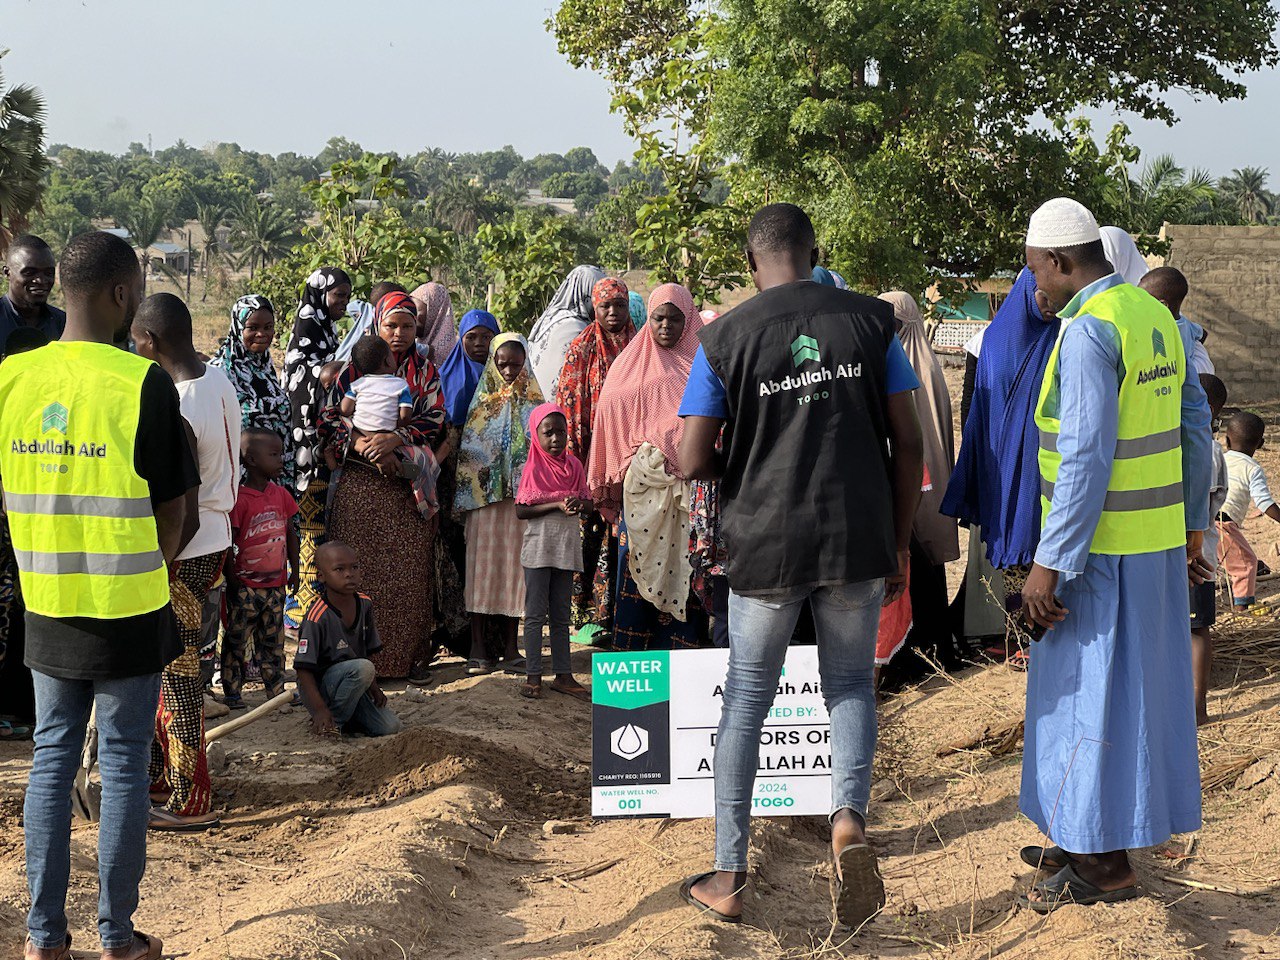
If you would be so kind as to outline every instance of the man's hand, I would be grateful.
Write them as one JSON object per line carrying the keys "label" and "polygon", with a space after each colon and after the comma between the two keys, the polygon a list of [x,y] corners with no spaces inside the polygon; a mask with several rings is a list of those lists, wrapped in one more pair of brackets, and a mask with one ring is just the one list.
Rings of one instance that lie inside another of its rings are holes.
{"label": "man's hand", "polygon": [[387,696],[375,682],[369,689],[372,700],[375,706],[381,708],[385,706],[387,702]]}
{"label": "man's hand", "polygon": [[1022,591],[1023,615],[1030,624],[1052,630],[1054,625],[1064,620],[1068,612],[1055,594],[1059,576],[1058,572],[1044,567],[1036,563],[1032,567]]}
{"label": "man's hand", "polygon": [[318,736],[331,736],[338,732],[337,726],[331,713],[326,709],[321,712],[314,713],[311,720],[311,729],[314,734]]}
{"label": "man's hand", "polygon": [[890,575],[885,578],[885,591],[882,606],[887,607],[902,596],[906,592],[910,559],[909,550],[898,550],[897,555],[898,568],[896,573]]}
{"label": "man's hand", "polygon": [[1214,579],[1214,570],[1203,556],[1203,547],[1204,535],[1203,531],[1187,531],[1187,542],[1186,546],[1189,584],[1194,585],[1199,585]]}

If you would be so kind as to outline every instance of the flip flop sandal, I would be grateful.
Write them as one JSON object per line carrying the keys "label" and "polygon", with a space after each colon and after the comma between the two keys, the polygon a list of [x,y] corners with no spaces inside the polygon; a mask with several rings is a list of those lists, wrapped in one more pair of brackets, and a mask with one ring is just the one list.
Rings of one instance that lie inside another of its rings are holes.
{"label": "flip flop sandal", "polygon": [[468,676],[476,676],[485,675],[493,672],[493,663],[487,660],[469,659],[466,665],[466,672]]}
{"label": "flip flop sandal", "polygon": [[507,661],[503,664],[503,672],[513,675],[524,676],[527,674],[527,662],[525,657],[519,657],[513,660]]}
{"label": "flip flop sandal", "polygon": [[163,952],[163,945],[160,938],[135,931],[134,935],[135,939],[142,942],[147,948],[146,953],[137,955],[136,960],[161,960]]}
{"label": "flip flop sandal", "polygon": [[1131,886],[1112,891],[1104,891],[1080,877],[1069,863],[1050,879],[1034,885],[1033,889],[1039,892],[1044,899],[1033,901],[1025,893],[1019,897],[1019,903],[1039,914],[1049,914],[1059,907],[1072,904],[1086,906],[1101,903],[1115,903],[1136,899],[1139,895],[1138,887]]}
{"label": "flip flop sandal", "polygon": [[590,703],[592,699],[591,691],[586,688],[564,688],[552,683],[549,688],[553,691],[580,701]]}
{"label": "flip flop sandal", "polygon": [[[69,932],[66,936],[63,952],[57,957],[57,960],[73,960],[73,955],[71,951],[72,938]],[[30,944],[30,939],[28,938],[26,943]]]}
{"label": "flip flop sandal", "polygon": [[703,873],[686,878],[682,883],[679,889],[679,894],[682,899],[701,913],[720,922],[731,924],[738,924],[742,922],[741,916],[732,916],[722,913],[698,900],[692,895],[691,888],[698,883],[707,878],[714,876],[717,871],[708,871]]}
{"label": "flip flop sandal", "polygon": [[520,694],[523,698],[530,699],[542,699],[543,696],[541,684],[526,683],[521,687]]}
{"label": "flip flop sandal", "polygon": [[0,742],[7,741],[15,742],[24,741],[32,740],[32,729],[27,726],[18,724],[5,720],[0,720]]}
{"label": "flip flop sandal", "polygon": [[161,808],[152,808],[148,826],[150,830],[164,832],[202,832],[214,827],[220,826],[220,818],[211,814],[209,819],[193,820],[170,812]]}
{"label": "flip flop sandal", "polygon": [[838,871],[836,905],[836,919],[844,926],[855,929],[860,927],[883,909],[886,897],[883,880],[879,872],[875,855],[868,844],[853,844],[842,848],[837,859]]}
{"label": "flip flop sandal", "polygon": [[1048,847],[1032,845],[1021,848],[1019,855],[1023,863],[1035,868],[1055,873],[1074,861],[1073,857],[1059,846]]}

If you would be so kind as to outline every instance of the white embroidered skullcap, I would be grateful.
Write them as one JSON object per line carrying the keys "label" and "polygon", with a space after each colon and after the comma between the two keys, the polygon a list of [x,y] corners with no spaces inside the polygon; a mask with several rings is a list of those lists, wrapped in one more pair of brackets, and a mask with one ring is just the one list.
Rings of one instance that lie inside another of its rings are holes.
{"label": "white embroidered skullcap", "polygon": [[1031,215],[1025,246],[1043,249],[1066,248],[1101,240],[1100,228],[1093,214],[1084,206],[1077,201],[1066,197],[1058,197],[1043,204]]}

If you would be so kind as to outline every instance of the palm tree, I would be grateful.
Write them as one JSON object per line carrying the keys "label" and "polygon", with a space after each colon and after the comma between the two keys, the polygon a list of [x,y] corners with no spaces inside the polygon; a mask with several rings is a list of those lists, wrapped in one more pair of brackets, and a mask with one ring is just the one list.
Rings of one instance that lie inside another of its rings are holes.
{"label": "palm tree", "polygon": [[1269,171],[1265,168],[1248,167],[1233,170],[1231,176],[1222,179],[1221,188],[1234,202],[1242,218],[1248,223],[1264,223],[1272,211],[1275,203],[1275,197],[1266,187]]}
{"label": "palm tree", "polygon": [[227,215],[226,207],[216,203],[198,203],[196,207],[196,218],[200,225],[204,237],[200,252],[202,276],[206,279],[204,296],[202,294],[202,302],[207,298],[207,282],[209,265],[218,252],[219,245],[217,230],[224,225]]}
{"label": "palm tree", "polygon": [[1129,181],[1127,203],[1129,210],[1128,225],[1134,232],[1151,235],[1158,234],[1164,223],[1184,221],[1193,210],[1211,200],[1216,192],[1213,180],[1205,170],[1193,169],[1189,175],[1168,153],[1155,157],[1144,166],[1137,181]]}
{"label": "palm tree", "polygon": [[150,248],[157,242],[164,231],[170,216],[170,211],[167,205],[156,203],[152,198],[144,198],[116,217],[118,226],[128,231],[130,241],[138,251],[145,284],[151,260]]}
{"label": "palm tree", "polygon": [[4,249],[13,235],[22,232],[28,225],[30,212],[38,205],[44,189],[44,176],[49,166],[44,139],[45,101],[37,89],[29,85],[14,86],[5,91],[4,73],[0,72],[0,250]]}
{"label": "palm tree", "polygon": [[281,209],[271,204],[263,204],[254,197],[245,200],[238,206],[231,219],[232,239],[239,252],[238,266],[243,267],[247,262],[251,281],[257,267],[266,265],[286,254],[300,238],[295,226],[289,221]]}

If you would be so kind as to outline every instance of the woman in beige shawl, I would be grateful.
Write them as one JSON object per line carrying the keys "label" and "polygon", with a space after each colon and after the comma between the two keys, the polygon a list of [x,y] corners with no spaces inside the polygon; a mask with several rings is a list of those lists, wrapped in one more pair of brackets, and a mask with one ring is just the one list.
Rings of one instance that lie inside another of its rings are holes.
{"label": "woman in beige shawl", "polygon": [[[925,460],[932,485],[923,492],[915,517],[911,546],[910,593],[914,620],[906,646],[923,650],[939,657],[947,667],[954,665],[959,658],[950,627],[945,564],[960,557],[957,523],[938,512],[954,463],[953,416],[950,396],[942,368],[930,345],[919,306],[912,296],[899,290],[879,296],[893,306],[899,339],[922,386],[913,393],[923,437]],[[925,663],[915,656],[902,656],[894,660],[895,674],[923,668]],[[890,682],[890,669],[885,670],[885,681]]]}

